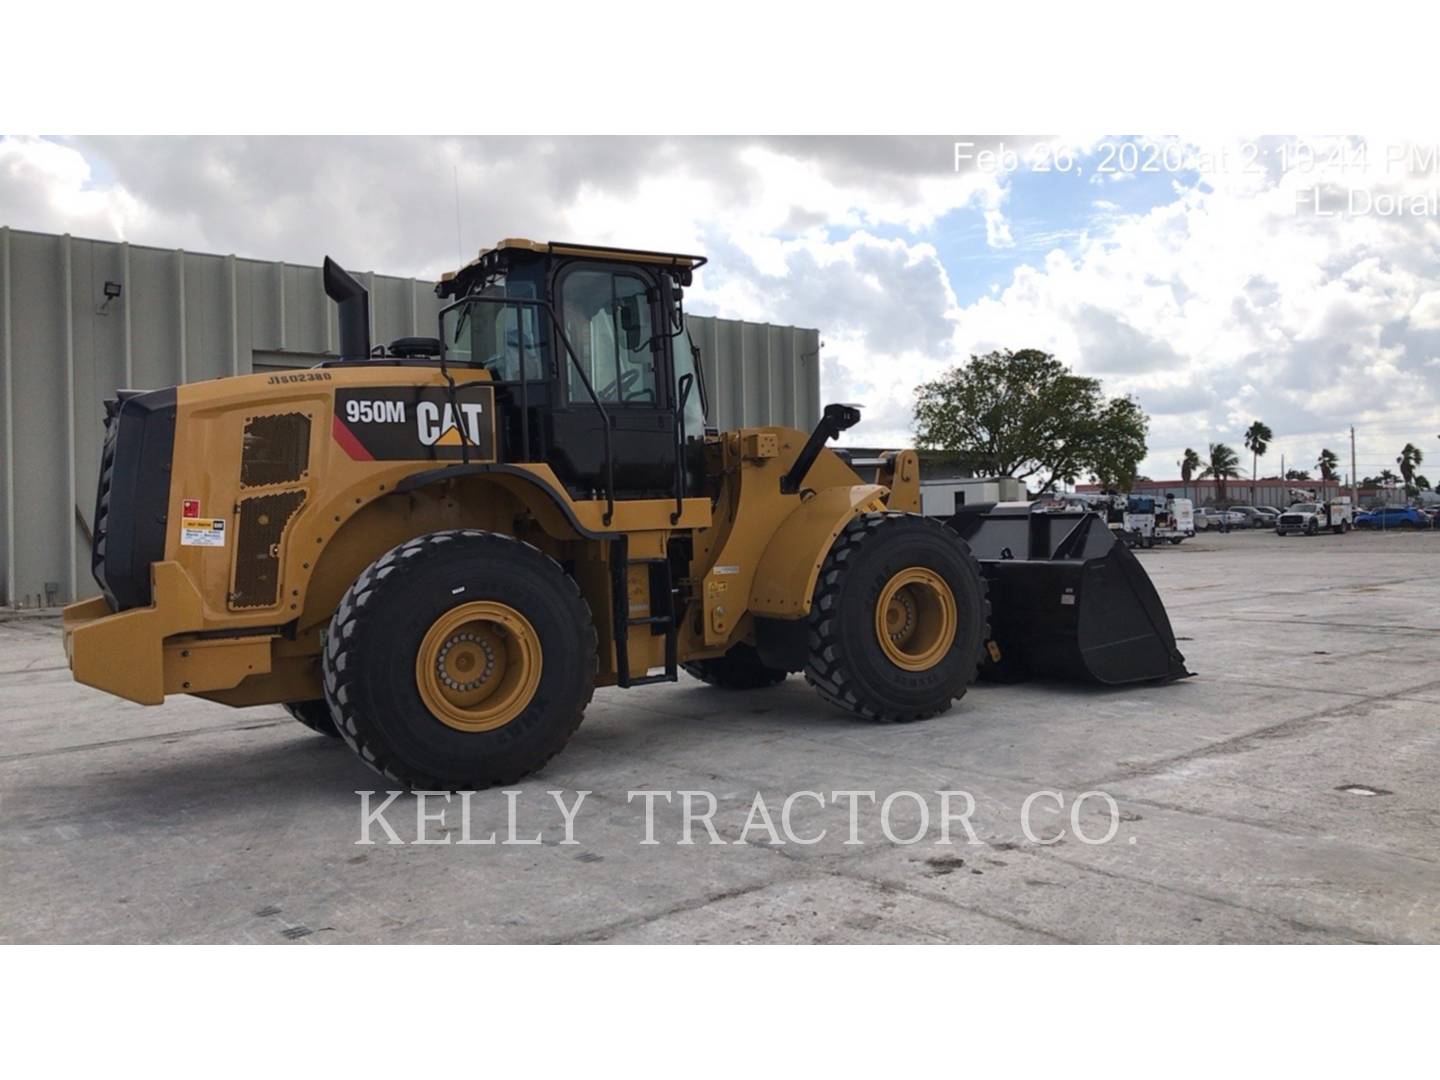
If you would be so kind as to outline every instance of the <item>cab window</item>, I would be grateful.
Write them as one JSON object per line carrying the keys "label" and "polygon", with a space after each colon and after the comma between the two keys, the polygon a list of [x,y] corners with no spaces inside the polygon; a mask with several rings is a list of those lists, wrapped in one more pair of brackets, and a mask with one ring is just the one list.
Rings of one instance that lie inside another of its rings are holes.
{"label": "cab window", "polygon": [[[602,403],[635,403],[658,405],[652,314],[645,280],[635,275],[597,269],[571,270],[563,282],[563,321],[566,335],[588,380]],[[591,400],[574,362],[565,357],[568,398],[575,404]]]}
{"label": "cab window", "polygon": [[491,299],[476,299],[445,314],[441,321],[447,358],[457,362],[484,365],[499,381],[518,381],[521,377],[521,358],[523,353],[528,379],[543,378],[539,314],[533,306],[502,304],[494,301],[507,296],[534,298],[534,287],[527,283],[489,286],[477,296]]}
{"label": "cab window", "polygon": [[678,396],[680,380],[687,374],[693,375],[693,381],[684,408],[684,430],[687,438],[703,438],[706,420],[699,373],[692,341],[687,328],[682,328],[673,339],[673,356]]}

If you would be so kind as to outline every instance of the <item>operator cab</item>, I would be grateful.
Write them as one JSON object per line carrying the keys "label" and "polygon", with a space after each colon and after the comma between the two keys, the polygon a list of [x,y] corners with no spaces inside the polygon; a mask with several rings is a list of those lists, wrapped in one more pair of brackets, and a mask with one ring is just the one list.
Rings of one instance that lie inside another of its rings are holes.
{"label": "operator cab", "polygon": [[484,367],[495,381],[501,461],[547,462],[575,498],[592,498],[612,488],[618,498],[666,498],[697,481],[706,429],[705,395],[697,354],[687,330],[682,307],[683,289],[706,260],[700,256],[506,239],[439,283],[436,294],[451,301],[439,316],[444,363]]}

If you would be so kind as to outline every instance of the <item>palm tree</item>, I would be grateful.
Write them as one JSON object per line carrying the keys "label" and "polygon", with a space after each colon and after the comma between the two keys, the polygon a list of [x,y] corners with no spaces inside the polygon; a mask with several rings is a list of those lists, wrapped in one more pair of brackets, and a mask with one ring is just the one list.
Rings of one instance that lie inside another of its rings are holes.
{"label": "palm tree", "polygon": [[1416,469],[1423,461],[1423,452],[1411,443],[1407,442],[1397,460],[1403,479],[1407,496],[1415,495],[1414,478]]}
{"label": "palm tree", "polygon": [[1254,480],[1258,475],[1258,457],[1266,454],[1270,442],[1274,437],[1271,429],[1261,421],[1255,420],[1244,433],[1244,446],[1252,451],[1252,473],[1251,498],[1253,503],[1256,499]]}
{"label": "palm tree", "polygon": [[1322,449],[1317,464],[1322,479],[1328,481],[1335,479],[1339,461],[1337,456],[1331,449]]}
{"label": "palm tree", "polygon": [[1196,452],[1190,448],[1185,448],[1182,460],[1178,463],[1181,471],[1181,476],[1186,498],[1189,498],[1188,486],[1197,471],[1202,466],[1202,461]]}
{"label": "palm tree", "polygon": [[1200,479],[1213,478],[1217,483],[1217,501],[1226,502],[1226,490],[1225,483],[1227,479],[1241,477],[1243,473],[1238,466],[1238,456],[1234,450],[1224,443],[1209,444],[1209,461],[1198,475]]}

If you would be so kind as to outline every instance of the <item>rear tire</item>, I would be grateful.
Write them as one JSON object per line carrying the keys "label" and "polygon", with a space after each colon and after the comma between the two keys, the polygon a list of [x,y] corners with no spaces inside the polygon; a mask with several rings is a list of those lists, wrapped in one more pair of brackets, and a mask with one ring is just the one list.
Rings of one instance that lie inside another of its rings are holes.
{"label": "rear tire", "polygon": [[[874,721],[901,722],[922,719],[947,711],[974,681],[989,628],[989,609],[984,579],[967,543],[936,520],[895,512],[871,512],[853,519],[835,540],[819,574],[809,620],[809,658],[804,677],[825,700]],[[906,625],[895,632],[889,645],[882,645],[881,628],[892,609],[901,610]]]}
{"label": "rear tire", "polygon": [[694,660],[680,665],[687,673],[709,685],[728,690],[746,690],[768,688],[779,684],[788,678],[788,671],[769,667],[762,663],[754,646],[740,642],[719,658]]}
{"label": "rear tire", "polygon": [[597,638],[590,610],[573,580],[551,557],[513,537],[473,529],[429,533],[390,550],[369,566],[346,592],[330,622],[323,664],[327,697],[342,738],[378,773],[411,789],[464,790],[511,783],[540,768],[563,747],[580,723],[593,692],[597,666]]}
{"label": "rear tire", "polygon": [[314,732],[334,738],[339,738],[340,734],[336,727],[327,701],[323,698],[306,701],[287,703],[283,706],[292,717]]}

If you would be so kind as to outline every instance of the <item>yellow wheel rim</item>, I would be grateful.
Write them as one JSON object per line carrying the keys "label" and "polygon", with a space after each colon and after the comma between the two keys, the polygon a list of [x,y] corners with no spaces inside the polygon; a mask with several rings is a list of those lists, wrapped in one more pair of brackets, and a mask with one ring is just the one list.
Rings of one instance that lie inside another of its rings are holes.
{"label": "yellow wheel rim", "polygon": [[512,607],[493,601],[474,601],[455,607],[438,618],[423,639],[416,658],[416,680],[423,703],[435,717],[448,726],[467,733],[497,730],[517,717],[531,701],[541,677],[542,651],[538,636],[529,621]]}
{"label": "yellow wheel rim", "polygon": [[954,642],[958,625],[957,606],[952,591],[941,576],[924,567],[911,567],[894,574],[882,589],[875,611],[875,631],[882,649],[889,660],[900,668],[911,671],[922,671],[933,667],[947,654]]}

